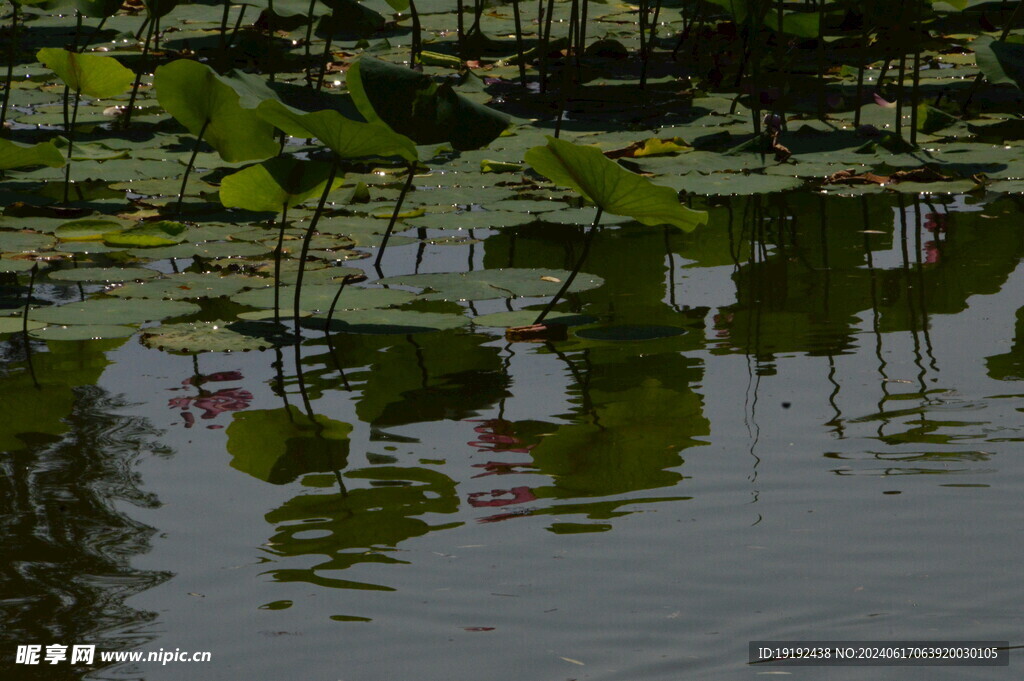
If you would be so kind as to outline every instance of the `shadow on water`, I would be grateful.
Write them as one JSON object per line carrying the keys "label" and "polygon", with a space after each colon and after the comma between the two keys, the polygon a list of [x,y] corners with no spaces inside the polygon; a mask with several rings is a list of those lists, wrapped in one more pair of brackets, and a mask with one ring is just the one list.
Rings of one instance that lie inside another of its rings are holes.
{"label": "shadow on water", "polygon": [[[4,560],[1,565],[4,657],[13,654],[17,645],[95,644],[98,651],[135,648],[155,638],[145,630],[157,614],[135,610],[125,604],[126,598],[170,579],[170,573],[132,569],[131,560],[148,551],[154,529],[132,520],[120,507],[124,504],[152,508],[160,502],[139,490],[131,469],[138,457],[166,453],[155,440],[159,434],[143,419],[122,414],[126,402],[94,385],[108,362],[104,354],[124,341],[68,342],[32,348],[33,374],[29,369],[19,334],[0,345],[4,358],[0,390],[4,418],[0,424],[0,520],[4,528]],[[56,679],[44,666],[20,668],[21,679]],[[76,678],[88,670],[79,666],[79,672],[60,670]]]}

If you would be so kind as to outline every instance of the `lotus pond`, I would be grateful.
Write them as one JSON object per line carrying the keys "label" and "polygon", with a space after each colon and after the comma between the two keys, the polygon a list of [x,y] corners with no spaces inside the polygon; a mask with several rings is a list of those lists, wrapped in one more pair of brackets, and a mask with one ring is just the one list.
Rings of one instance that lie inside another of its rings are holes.
{"label": "lotus pond", "polygon": [[[1011,667],[795,668],[747,664],[752,640],[1014,640],[1021,629],[1024,466],[1019,456],[1024,406],[1024,145],[1024,22],[1018,2],[769,2],[765,0],[462,2],[256,0],[245,3],[58,0],[4,4],[3,50],[7,54],[0,142],[0,492],[3,679],[345,679],[654,679],[1012,679]],[[16,664],[16,647],[95,644],[97,651],[211,651],[209,663]]]}

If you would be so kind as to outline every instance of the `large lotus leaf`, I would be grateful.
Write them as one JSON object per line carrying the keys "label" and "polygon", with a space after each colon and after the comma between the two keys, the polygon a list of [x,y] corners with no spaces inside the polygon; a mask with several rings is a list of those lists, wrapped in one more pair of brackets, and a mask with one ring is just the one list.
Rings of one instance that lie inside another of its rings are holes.
{"label": "large lotus leaf", "polygon": [[172,11],[178,5],[180,0],[143,0],[143,5],[145,6],[147,13],[151,19],[163,17]]}
{"label": "large lotus leaf", "polygon": [[1013,84],[1019,89],[1024,89],[1024,45],[996,40],[989,36],[981,36],[972,43],[975,53],[978,66],[981,71],[990,82],[996,84]]}
{"label": "large lotus leaf", "polygon": [[266,286],[267,281],[263,278],[232,274],[224,275],[214,272],[204,273],[185,272],[171,275],[161,279],[126,285],[108,293],[123,298],[133,298],[179,300],[210,298],[233,295],[244,289]]}
{"label": "large lotus leaf", "polygon": [[[251,109],[243,108],[240,94],[236,90],[232,79],[218,74],[208,66],[192,60],[180,59],[157,68],[154,75],[154,85],[159,103],[173,117],[196,136],[203,130],[203,140],[212,145],[225,161],[236,162],[272,157],[278,153],[278,145],[274,138],[273,127]],[[245,82],[238,86],[248,91],[249,87]]]}
{"label": "large lotus leaf", "polygon": [[332,9],[331,13],[322,17],[316,31],[319,37],[347,36],[354,34],[360,37],[368,37],[385,27],[387,21],[384,16],[355,0],[323,0],[326,5]]}
{"label": "large lotus leaf", "polygon": [[227,429],[227,451],[232,454],[231,466],[256,478],[274,484],[288,484],[304,473],[338,470],[346,466],[349,449],[349,438],[352,428],[349,424],[317,415],[312,420],[295,406],[269,410],[247,410],[234,413]]}
{"label": "large lotus leaf", "polygon": [[[813,39],[817,38],[820,34],[818,11],[788,11],[783,13],[781,32],[802,38]],[[773,10],[765,15],[764,24],[773,31],[779,31],[779,23],[777,13]]]}
{"label": "large lotus leaf", "polygon": [[177,222],[161,220],[156,222],[148,223],[123,231],[112,231],[103,235],[103,239],[106,244],[114,246],[139,247],[152,247],[174,245],[184,241],[186,226]]}
{"label": "large lotus leaf", "polygon": [[[346,286],[337,300],[336,310],[379,308],[400,305],[413,299],[414,295],[407,291],[391,289]],[[312,312],[319,311],[326,314],[338,290],[338,285],[323,284],[321,285],[303,285],[301,300],[302,310]],[[274,289],[269,287],[244,292],[232,297],[232,301],[244,305],[262,308],[274,308]],[[291,301],[294,295],[294,288],[290,286],[280,288],[280,301]]]}
{"label": "large lotus leaf", "polygon": [[[470,321],[465,315],[397,309],[375,309],[349,310],[335,313],[329,331],[336,333],[377,334],[408,334],[441,331],[457,328],[468,325]],[[308,321],[307,325],[319,327],[323,320],[315,318]]]}
{"label": "large lotus leaf", "polygon": [[110,298],[102,298],[44,308],[33,308],[30,314],[30,319],[55,324],[135,324],[194,313],[198,311],[199,307],[190,303],[175,301],[153,300],[126,300]]}
{"label": "large lotus leaf", "polygon": [[599,149],[570,143],[548,136],[548,145],[531,148],[524,157],[534,170],[550,179],[556,184],[573,188],[606,212],[630,217],[646,225],[670,224],[687,231],[707,222],[707,213],[692,210],[680,204],[676,191],[668,187],[655,185],[646,178],[628,171],[606,157]]}
{"label": "large lotus leaf", "polygon": [[[252,211],[263,211],[280,212],[284,206],[293,207],[322,193],[330,175],[331,168],[330,164],[283,157],[279,157],[246,168],[222,179],[219,193],[222,204],[230,208],[240,208]],[[332,189],[340,187],[344,180],[340,178],[334,180]]]}
{"label": "large lotus leaf", "polygon": [[262,119],[294,137],[315,137],[342,158],[348,159],[370,157],[383,158],[397,156],[414,163],[418,158],[414,142],[404,135],[399,134],[380,121],[372,121],[365,123],[354,121],[333,110],[324,110],[306,113],[288,106],[276,100],[267,100],[260,104],[257,110]]}
{"label": "large lotus leaf", "polygon": [[99,241],[106,234],[124,230],[126,225],[111,219],[86,218],[65,223],[56,228],[53,234],[63,241]]}
{"label": "large lotus leaf", "polygon": [[[504,311],[473,317],[472,322],[478,326],[505,328],[509,327],[528,326],[533,324],[539,313],[540,309],[523,309],[525,310]],[[594,317],[583,315],[567,313],[550,313],[545,318],[545,323],[550,324],[554,323],[566,326],[576,326],[593,323],[597,321]]]}
{"label": "large lotus leaf", "polygon": [[123,0],[71,0],[69,5],[85,16],[95,18],[106,18],[112,16],[117,13],[123,3]]}
{"label": "large lotus leaf", "polygon": [[[514,268],[481,270],[459,273],[439,273],[400,275],[380,280],[380,284],[409,286],[424,289],[427,293],[421,297],[427,300],[478,300],[519,297],[552,296],[558,291],[571,272],[560,270]],[[585,273],[579,273],[570,288],[569,292],[579,292],[596,288],[603,284],[603,278]]]}
{"label": "large lotus leaf", "polygon": [[123,66],[113,57],[73,52],[58,48],[41,48],[37,54],[37,60],[55,72],[71,90],[96,98],[108,98],[124,93],[131,85],[134,79],[134,73]]}
{"label": "large lotus leaf", "polygon": [[49,341],[77,341],[126,338],[136,333],[137,329],[131,326],[104,324],[67,325],[51,325],[44,328],[31,331],[29,335],[37,339]]}
{"label": "large lotus leaf", "polygon": [[260,334],[242,333],[251,326],[245,322],[200,321],[184,323],[168,324],[144,330],[141,342],[150,347],[172,352],[190,353],[209,352],[223,352],[263,350],[274,346],[273,341]]}
{"label": "large lotus leaf", "polygon": [[81,267],[50,272],[49,279],[54,280],[73,282],[94,282],[115,283],[128,282],[152,278],[158,276],[158,272],[152,269],[135,267]]}
{"label": "large lotus leaf", "polygon": [[458,95],[449,83],[437,84],[427,75],[393,64],[363,56],[350,67],[346,74],[346,84],[357,108],[367,121],[382,121],[398,132],[408,136],[418,144],[434,144],[448,142],[457,150],[468,150],[483,147],[499,136],[509,126],[509,119],[505,115]]}
{"label": "large lotus leaf", "polygon": [[32,145],[24,145],[0,138],[0,170],[41,165],[52,167],[61,167],[67,162],[52,140]]}

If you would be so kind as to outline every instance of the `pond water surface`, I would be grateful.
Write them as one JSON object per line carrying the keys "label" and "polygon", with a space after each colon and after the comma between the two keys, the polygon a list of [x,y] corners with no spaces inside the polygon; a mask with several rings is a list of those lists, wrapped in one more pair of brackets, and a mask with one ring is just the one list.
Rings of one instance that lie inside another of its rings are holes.
{"label": "pond water surface", "polygon": [[[713,203],[709,226],[688,236],[658,228],[602,229],[583,269],[604,279],[604,286],[572,296],[561,308],[594,318],[555,343],[509,343],[493,327],[404,334],[342,334],[306,336],[297,372],[293,349],[185,355],[150,349],[133,339],[83,342],[32,341],[30,366],[21,334],[3,336],[0,509],[4,524],[3,655],[24,643],[96,644],[99,650],[210,650],[210,663],[126,664],[95,668],[18,667],[17,678],[378,680],[747,679],[780,671],[795,679],[1011,679],[1017,659],[1007,668],[769,668],[747,664],[751,640],[1010,640],[1021,631],[1024,464],[1021,460],[1024,360],[1024,243],[1019,202],[1007,197],[824,196],[787,193]],[[419,267],[415,244],[388,251],[393,272],[520,267],[570,268],[582,244],[582,229],[533,225],[501,231],[476,230],[477,244],[429,247]],[[540,308],[544,299],[516,299],[510,306]],[[479,314],[506,309],[494,301],[477,303]],[[42,295],[76,295],[55,284]]]}

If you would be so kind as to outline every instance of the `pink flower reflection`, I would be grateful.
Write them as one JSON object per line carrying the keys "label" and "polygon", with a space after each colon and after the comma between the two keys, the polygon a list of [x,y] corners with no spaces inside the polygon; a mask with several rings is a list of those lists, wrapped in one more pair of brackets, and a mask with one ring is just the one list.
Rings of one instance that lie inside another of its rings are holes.
{"label": "pink flower reflection", "polygon": [[936,241],[928,241],[924,243],[925,259],[925,264],[935,264],[941,261],[941,251]]}
{"label": "pink flower reflection", "polygon": [[949,217],[947,214],[935,213],[926,213],[924,216],[925,220],[923,224],[924,228],[933,233],[943,233],[947,231]]}
{"label": "pink flower reflection", "polygon": [[523,473],[528,471],[516,469],[523,468],[535,468],[535,464],[531,462],[516,463],[498,462],[491,461],[481,464],[472,464],[472,467],[485,469],[486,471],[472,477],[476,478],[483,477],[490,475],[501,475]]}
{"label": "pink flower reflection", "polygon": [[[241,380],[243,376],[239,371],[219,372],[203,376],[191,377],[182,381],[182,386],[192,386],[198,389],[199,394],[195,396],[177,397],[168,399],[168,408],[182,410],[183,427],[190,428],[195,425],[195,415],[190,409],[194,408],[202,412],[201,418],[205,420],[213,419],[223,413],[243,410],[249,407],[254,397],[249,391],[239,388],[226,388],[213,392],[204,390],[201,386],[208,382],[215,382]],[[224,426],[208,425],[207,429],[218,429]],[[185,388],[176,388],[172,390],[181,390]]]}
{"label": "pink flower reflection", "polygon": [[480,437],[467,443],[481,451],[527,453],[536,445],[532,444],[528,445],[515,435],[513,423],[500,419],[492,419],[488,420],[471,420],[469,421],[483,424],[473,429]]}
{"label": "pink flower reflection", "polygon": [[502,490],[496,489],[489,492],[478,492],[469,494],[468,501],[471,506],[478,507],[496,507],[505,506],[529,502],[537,499],[529,487],[523,486],[515,487],[510,490]]}

